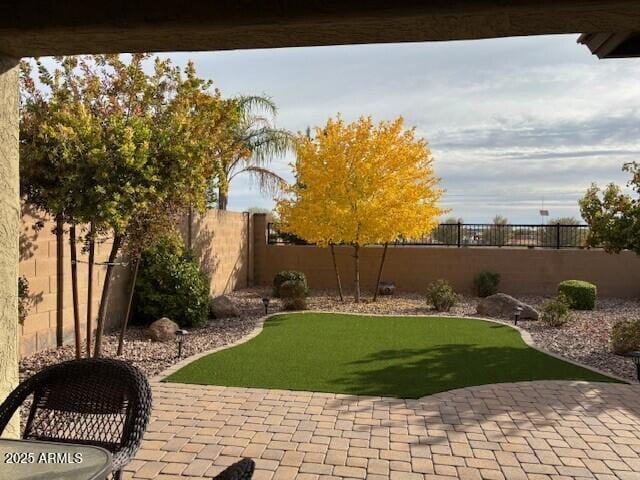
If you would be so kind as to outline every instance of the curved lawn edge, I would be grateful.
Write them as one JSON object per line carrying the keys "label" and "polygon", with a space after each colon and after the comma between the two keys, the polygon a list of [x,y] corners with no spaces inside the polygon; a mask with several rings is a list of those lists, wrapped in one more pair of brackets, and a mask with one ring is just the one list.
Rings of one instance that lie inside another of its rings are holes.
{"label": "curved lawn edge", "polygon": [[[195,361],[218,352],[236,347],[254,339],[263,332],[265,322],[275,317],[286,315],[301,314],[324,314],[347,315],[362,317],[383,317],[400,318],[404,317],[435,318],[448,318],[464,320],[477,320],[508,327],[518,332],[523,343],[530,348],[555,359],[584,369],[624,384],[630,384],[629,380],[580,362],[546,350],[535,344],[531,335],[526,330],[500,319],[472,316],[452,316],[416,314],[392,314],[344,312],[325,310],[304,310],[302,311],[285,311],[277,312],[260,317],[257,321],[255,328],[249,334],[235,342],[192,355],[178,362],[151,379],[152,381],[167,382],[181,384],[186,383],[170,381],[168,377]],[[548,380],[537,380],[514,382],[496,382],[492,384],[509,383],[524,383],[540,381],[580,382],[584,383],[605,384],[611,382],[606,382],[579,380],[566,380],[550,379]],[[426,398],[443,392],[438,392],[422,397]],[[480,384],[474,386],[489,385],[487,384]],[[372,396],[364,394],[360,396]],[[457,388],[446,391],[453,391]]]}
{"label": "curved lawn edge", "polygon": [[545,349],[541,347],[534,342],[533,338],[529,332],[517,326],[501,320],[481,317],[458,317],[461,318],[474,318],[507,326],[519,332],[524,343],[528,346],[540,352],[549,356],[599,374],[626,384],[630,384],[629,380],[611,373],[563,356]]}

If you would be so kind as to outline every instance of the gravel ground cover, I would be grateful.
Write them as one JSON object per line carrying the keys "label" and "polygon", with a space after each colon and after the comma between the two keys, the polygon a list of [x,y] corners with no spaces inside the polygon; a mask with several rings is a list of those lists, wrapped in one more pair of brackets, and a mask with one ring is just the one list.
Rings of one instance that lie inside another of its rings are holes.
{"label": "gravel ground cover", "polygon": [[[190,330],[183,347],[182,357],[186,357],[235,342],[249,333],[255,328],[257,319],[263,315],[264,311],[260,296],[253,291],[234,292],[234,297],[243,313],[241,317],[235,318],[212,320],[207,326]],[[177,362],[177,347],[175,342],[153,342],[148,339],[144,328],[134,327],[127,330],[124,350],[122,358],[132,362],[149,376],[156,375]],[[58,349],[44,350],[22,359],[20,365],[20,379],[26,378],[46,366],[75,358],[75,347],[71,344]],[[105,335],[103,346],[103,357],[116,357],[118,338],[118,332],[113,332]]]}
{"label": "gravel ground cover", "polygon": [[[570,322],[560,328],[551,328],[546,326],[541,322],[523,322],[522,327],[530,332],[535,344],[546,350],[624,378],[632,382],[637,383],[635,367],[629,359],[611,353],[609,346],[609,336],[612,326],[619,321],[626,319],[640,318],[640,301],[625,299],[606,298],[599,300],[595,311],[574,311]],[[529,299],[534,305],[539,306],[543,301],[538,298]]]}
{"label": "gravel ground cover", "polygon": [[[539,322],[519,322],[520,326],[530,332],[536,344],[544,349],[635,382],[635,368],[630,361],[612,354],[608,348],[609,331],[614,323],[625,318],[640,318],[640,300],[610,299],[603,298],[598,301],[597,309],[589,312],[573,312],[573,320],[561,328],[550,328]],[[235,342],[253,330],[257,321],[265,312],[260,298],[270,293],[269,289],[254,288],[235,292],[230,295],[236,302],[243,313],[240,318],[213,320],[205,327],[192,330],[185,343],[183,355],[187,356]],[[381,297],[374,303],[368,300],[357,304],[347,297],[344,303],[338,301],[335,292],[314,291],[308,300],[309,310],[318,310],[359,313],[425,315],[436,313],[428,305],[423,295],[404,293],[388,297]],[[160,343],[148,341],[142,328],[131,328],[127,334],[124,358],[134,363],[150,376],[157,374],[176,362],[176,346],[174,342]],[[74,358],[74,345],[69,345],[57,350],[46,350],[22,359],[20,366],[21,378],[25,378],[47,365]],[[454,316],[474,316],[478,298],[466,297],[447,315]],[[117,333],[107,334],[103,348],[105,356],[115,356],[117,345]],[[520,299],[538,308],[546,299],[542,297],[521,297]],[[269,307],[270,313],[281,310],[280,302],[274,298]]]}

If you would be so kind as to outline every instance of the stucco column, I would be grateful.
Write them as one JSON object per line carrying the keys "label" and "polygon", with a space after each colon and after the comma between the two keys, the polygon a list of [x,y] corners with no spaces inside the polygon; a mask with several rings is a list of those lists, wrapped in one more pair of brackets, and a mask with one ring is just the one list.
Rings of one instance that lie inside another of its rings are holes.
{"label": "stucco column", "polygon": [[[20,218],[19,185],[19,91],[18,59],[0,56],[0,402],[4,400],[9,392],[18,384],[18,299],[17,282],[19,262],[19,222]],[[2,436],[17,436],[19,430],[16,418]]]}

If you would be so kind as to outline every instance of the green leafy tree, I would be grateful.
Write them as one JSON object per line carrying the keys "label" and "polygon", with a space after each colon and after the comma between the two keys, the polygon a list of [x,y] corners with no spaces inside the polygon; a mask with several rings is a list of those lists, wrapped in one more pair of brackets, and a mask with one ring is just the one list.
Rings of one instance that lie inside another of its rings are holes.
{"label": "green leafy tree", "polygon": [[168,91],[167,82],[171,75],[170,65],[166,62],[156,61],[154,72],[151,76],[144,73],[144,63],[148,56],[143,54],[135,54],[128,63],[116,55],[110,55],[82,58],[81,68],[75,73],[80,77],[91,77],[95,93],[90,97],[95,120],[100,126],[97,154],[85,157],[84,162],[91,172],[82,182],[87,194],[83,197],[86,219],[92,226],[92,237],[99,235],[109,235],[113,238],[107,264],[98,313],[94,351],[94,356],[100,357],[107,308],[111,291],[112,277],[129,222],[138,208],[142,209],[155,200],[162,177],[162,157],[155,155],[159,141],[154,135],[165,97]]}
{"label": "green leafy tree", "polygon": [[509,220],[505,217],[497,214],[492,220],[492,224],[483,232],[482,243],[490,245],[502,246],[508,244],[512,237],[513,232],[512,228],[509,224]]}
{"label": "green leafy tree", "polygon": [[[64,121],[44,123],[36,118],[29,124],[30,131],[53,143],[55,155],[33,154],[34,161],[27,164],[29,169],[46,168],[52,172],[58,172],[58,163],[65,161],[71,164],[70,172],[61,178],[27,176],[26,192],[35,191],[28,198],[45,203],[37,197],[41,192],[52,197],[52,208],[71,203],[74,212],[73,221],[91,223],[89,238],[91,245],[97,236],[107,235],[113,238],[99,307],[94,355],[99,356],[114,268],[122,248],[127,246],[127,236],[136,242],[156,236],[149,227],[160,216],[192,206],[198,209],[204,208],[206,190],[220,170],[213,145],[224,130],[219,127],[228,122],[219,92],[210,90],[211,83],[198,78],[191,63],[183,70],[173,67],[169,61],[155,58],[150,74],[145,67],[152,57],[146,54],[133,54],[128,62],[115,55],[61,58],[53,74],[38,64],[38,75],[52,86],[61,76],[68,80],[60,83],[60,95],[75,98]],[[33,104],[45,97],[25,66],[25,81],[32,89]],[[47,186],[59,181],[60,188],[48,191]],[[38,152],[52,147],[44,144]],[[93,259],[90,249],[90,271]]]}
{"label": "green leafy tree", "polygon": [[[193,64],[189,63],[183,71],[172,67],[167,61],[155,60],[154,74],[146,75],[142,63],[148,56],[140,55],[126,65],[116,56],[105,57],[106,70],[102,72],[105,91],[127,92],[124,96],[112,94],[106,108],[118,119],[123,113],[127,121],[137,120],[122,138],[122,143],[114,142],[112,151],[117,165],[120,159],[126,168],[134,165],[130,181],[125,184],[126,192],[120,193],[122,175],[112,179],[115,193],[122,202],[111,212],[109,225],[114,237],[98,320],[95,355],[99,356],[106,306],[109,294],[108,275],[120,247],[128,234],[139,244],[138,249],[151,243],[157,236],[150,226],[171,207],[174,212],[193,208],[204,210],[207,187],[220,169],[215,156],[216,141],[227,133],[219,127],[227,121],[219,91],[210,92],[211,82],[198,78]],[[134,139],[135,132],[140,132],[140,138]],[[118,157],[123,153],[130,156]]]}
{"label": "green leafy tree", "polygon": [[[464,222],[463,218],[448,217],[439,224],[433,232],[432,236],[434,240],[441,244],[448,245],[456,245],[458,241],[458,224],[463,224]],[[462,226],[459,233],[463,236]]]}
{"label": "green leafy tree", "polygon": [[633,251],[640,255],[640,163],[632,162],[624,165],[623,170],[631,174],[631,178],[628,184],[634,194],[624,193],[620,187],[612,183],[601,189],[593,183],[579,203],[582,217],[589,226],[589,231],[586,241],[588,245],[593,247],[602,246],[607,252],[618,253],[626,249]]}
{"label": "green leafy tree", "polygon": [[562,217],[551,219],[547,222],[547,226],[543,229],[542,244],[548,247],[556,247],[558,242],[558,232],[554,226],[559,225],[559,236],[560,246],[571,247],[580,247],[586,245],[588,233],[585,229],[577,228],[582,223],[574,217]]}
{"label": "green leafy tree", "polygon": [[49,214],[56,220],[57,266],[57,304],[56,327],[58,347],[62,344],[62,335],[64,287],[62,260],[64,224],[70,222],[73,303],[76,356],[81,354],[75,243],[75,221],[83,214],[81,180],[87,176],[84,159],[96,152],[96,139],[99,127],[92,116],[84,97],[87,91],[91,91],[90,82],[73,74],[79,63],[75,57],[67,57],[59,61],[58,67],[51,73],[40,62],[36,62],[37,73],[33,72],[31,62],[21,62],[21,83],[22,91],[20,137],[21,159],[21,192],[28,203]]}

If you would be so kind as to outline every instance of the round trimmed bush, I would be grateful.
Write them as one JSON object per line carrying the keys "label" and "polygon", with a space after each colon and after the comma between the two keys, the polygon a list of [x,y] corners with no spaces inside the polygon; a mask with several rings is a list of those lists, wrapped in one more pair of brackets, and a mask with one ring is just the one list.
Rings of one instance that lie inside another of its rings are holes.
{"label": "round trimmed bush", "polygon": [[558,286],[558,293],[565,295],[571,308],[577,310],[592,310],[595,308],[597,295],[597,289],[595,285],[585,281],[577,280],[567,280],[562,282]]}
{"label": "round trimmed bush", "polygon": [[180,239],[166,237],[161,239],[151,248],[143,252],[134,291],[134,310],[131,323],[148,324],[162,317],[168,317],[182,327],[200,326],[207,322],[209,309],[209,287],[206,275],[201,271],[191,252],[186,250]]}
{"label": "round trimmed bush", "polygon": [[442,279],[438,279],[430,284],[427,289],[427,298],[437,311],[443,311],[447,312],[458,302],[460,298],[446,280]]}
{"label": "round trimmed bush", "polygon": [[498,286],[500,282],[501,278],[500,274],[496,272],[488,271],[480,271],[474,278],[474,285],[476,289],[478,296],[484,298],[498,293]]}
{"label": "round trimmed bush", "polygon": [[626,354],[630,352],[640,350],[640,319],[636,319],[634,320],[624,320],[617,323],[611,329],[610,340],[611,350],[617,354]]}
{"label": "round trimmed bush", "polygon": [[280,288],[283,283],[287,281],[300,281],[304,285],[305,291],[305,296],[308,292],[308,286],[305,274],[303,272],[295,271],[281,271],[274,276],[273,283],[273,297],[281,297]]}
{"label": "round trimmed bush", "polygon": [[279,290],[280,296],[285,310],[305,310],[307,307],[306,301],[307,289],[305,284],[299,280],[289,280],[282,283]]}

